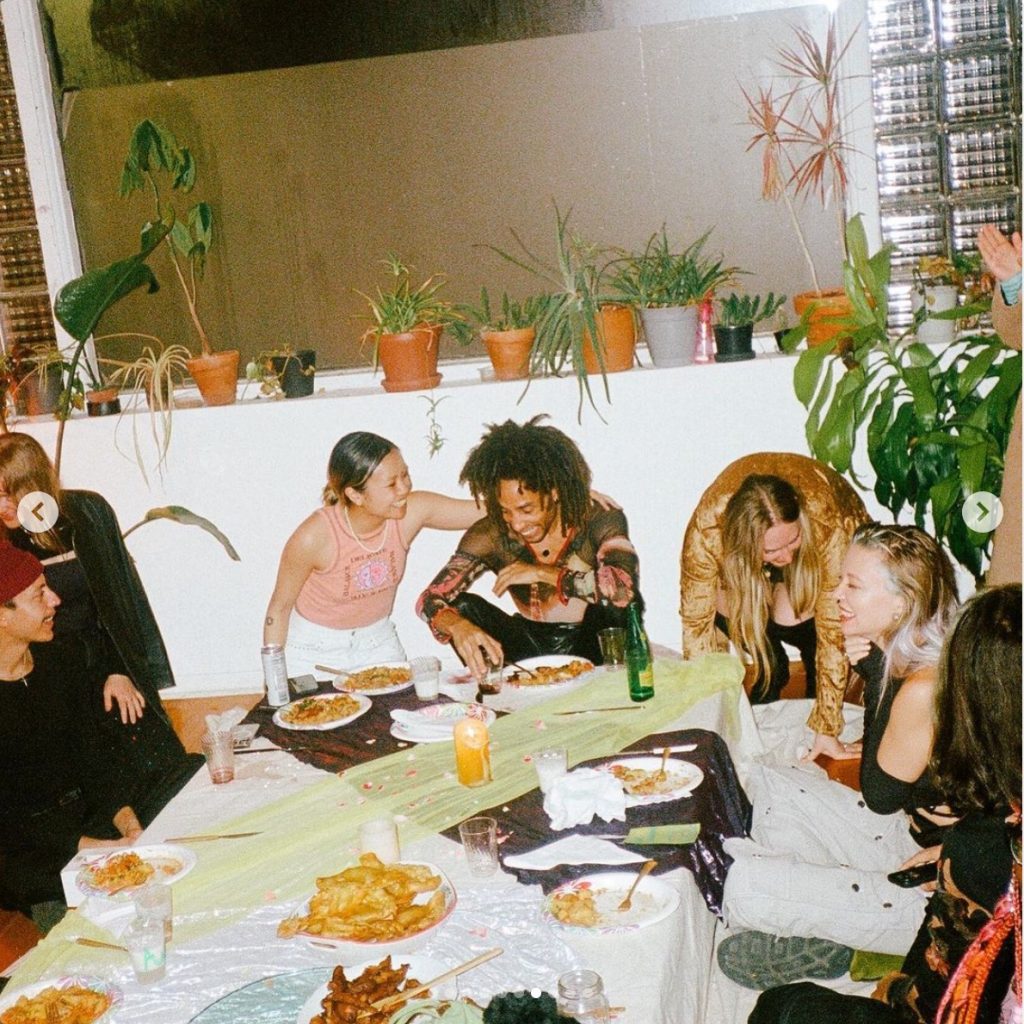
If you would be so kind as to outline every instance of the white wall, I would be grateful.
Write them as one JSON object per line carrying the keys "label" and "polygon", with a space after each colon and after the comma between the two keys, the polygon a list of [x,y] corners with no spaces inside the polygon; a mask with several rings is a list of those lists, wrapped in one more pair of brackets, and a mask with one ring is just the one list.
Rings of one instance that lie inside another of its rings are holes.
{"label": "white wall", "polygon": [[[126,528],[153,506],[177,503],[211,519],[228,535],[243,559],[232,563],[206,533],[167,522],[151,523],[127,541],[151,599],[181,688],[209,691],[253,687],[261,678],[259,651],[262,619],[284,540],[318,503],[331,447],[347,431],[366,428],[391,438],[402,448],[417,487],[454,493],[461,464],[486,423],[550,412],[554,423],[578,441],[594,472],[596,485],[623,504],[639,555],[651,640],[679,648],[679,556],[683,531],[697,500],[724,464],[757,449],[806,452],[802,427],[805,415],[792,393],[792,357],[774,356],[736,364],[672,369],[641,369],[610,376],[613,404],[584,409],[582,425],[576,422],[577,388],[572,380],[545,379],[533,382],[521,404],[522,383],[480,383],[476,363],[444,367],[446,380],[436,391],[439,419],[448,442],[436,458],[428,459],[425,439],[427,402],[422,394],[385,394],[368,375],[335,376],[323,383],[337,390],[296,401],[248,401],[226,408],[181,408],[175,414],[170,455],[162,481],[152,474],[149,489],[134,462],[115,451],[115,441],[128,453],[132,447],[132,418],[76,419],[68,424],[62,475],[64,486],[94,488],[108,497]],[[425,531],[413,546],[393,616],[409,655],[441,651],[412,610],[417,595],[454,549],[457,535]],[[34,434],[52,453],[56,423],[40,420],[15,425]],[[137,421],[143,441],[150,422],[142,413]]]}

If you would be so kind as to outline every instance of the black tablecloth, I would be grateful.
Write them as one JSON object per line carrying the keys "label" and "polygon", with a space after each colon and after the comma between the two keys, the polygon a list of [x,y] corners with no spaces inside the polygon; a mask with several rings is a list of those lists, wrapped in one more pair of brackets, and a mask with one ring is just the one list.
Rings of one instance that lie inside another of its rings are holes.
{"label": "black tablecloth", "polygon": [[[503,833],[500,855],[520,854],[570,834],[626,835],[631,827],[700,822],[700,837],[690,845],[629,846],[625,848],[659,862],[653,873],[662,873],[682,865],[692,871],[708,908],[720,917],[725,877],[732,861],[723,848],[723,839],[749,835],[752,807],[738,781],[727,746],[718,734],[702,729],[688,729],[646,737],[622,752],[659,750],[664,747],[695,743],[695,751],[671,755],[697,765],[704,773],[704,779],[691,796],[675,801],[626,808],[626,822],[595,820],[590,824],[555,833],[542,806],[543,796],[537,788],[512,801],[481,812],[496,817]],[[545,871],[507,868],[524,884],[540,884],[546,893],[566,881],[599,871],[636,871],[639,864],[626,866],[560,865]],[[609,762],[608,756],[583,762],[587,766]],[[457,826],[445,833],[458,841]]]}

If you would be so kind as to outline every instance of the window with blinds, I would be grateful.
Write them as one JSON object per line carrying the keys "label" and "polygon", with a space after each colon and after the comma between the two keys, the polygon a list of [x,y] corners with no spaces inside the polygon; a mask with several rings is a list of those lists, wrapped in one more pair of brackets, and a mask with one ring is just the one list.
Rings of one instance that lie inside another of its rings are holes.
{"label": "window with blinds", "polygon": [[[56,350],[56,339],[31,188],[26,164],[20,123],[4,34],[0,31],[0,342],[5,353],[19,360],[41,349]],[[37,388],[21,388],[18,395],[19,406],[35,404]],[[22,410],[30,413],[42,410],[30,407]]]}
{"label": "window with blinds", "polygon": [[1020,226],[1020,133],[1021,129],[1020,0],[867,0],[882,238],[896,245],[890,294],[892,327],[905,326],[911,319],[910,294],[913,268],[921,256],[974,252],[977,232],[984,223],[995,223],[1007,234]]}

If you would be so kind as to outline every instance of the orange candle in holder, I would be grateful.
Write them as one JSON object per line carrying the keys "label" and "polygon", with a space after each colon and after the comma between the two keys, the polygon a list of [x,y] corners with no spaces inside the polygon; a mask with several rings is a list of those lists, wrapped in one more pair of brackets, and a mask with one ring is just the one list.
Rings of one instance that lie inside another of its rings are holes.
{"label": "orange candle in holder", "polygon": [[487,727],[482,721],[472,718],[465,718],[454,727],[454,741],[457,776],[460,784],[471,787],[482,785],[492,781],[489,746],[489,735]]}

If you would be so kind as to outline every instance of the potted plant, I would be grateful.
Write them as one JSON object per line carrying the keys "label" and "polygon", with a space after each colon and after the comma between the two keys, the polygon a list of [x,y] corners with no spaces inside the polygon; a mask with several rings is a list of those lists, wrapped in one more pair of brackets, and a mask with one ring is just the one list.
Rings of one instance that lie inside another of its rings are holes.
{"label": "potted plant", "polygon": [[750,125],[756,130],[746,149],[761,148],[762,163],[761,195],[765,200],[783,201],[810,273],[813,290],[795,295],[793,301],[810,346],[821,344],[837,334],[849,333],[852,327],[850,302],[843,287],[822,287],[798,217],[795,202],[816,198],[824,209],[833,203],[838,217],[840,243],[844,245],[848,177],[847,159],[852,151],[843,130],[840,105],[841,65],[854,37],[841,41],[833,18],[821,45],[807,29],[795,28],[796,44],[777,49],[775,65],[791,85],[778,95],[774,85],[758,88],[754,94],[742,89]]}
{"label": "potted plant", "polygon": [[715,362],[729,362],[747,360],[755,357],[752,346],[754,324],[771,319],[787,299],[784,295],[777,297],[770,291],[766,297],[746,295],[731,294],[718,302],[719,315],[714,327],[716,347]]}
{"label": "potted plant", "polygon": [[530,359],[536,335],[536,326],[545,316],[551,297],[547,294],[538,294],[522,300],[513,299],[506,293],[502,294],[500,309],[492,309],[487,289],[482,287],[479,306],[461,305],[458,309],[463,319],[453,324],[453,332],[460,341],[467,343],[478,334],[487,349],[496,380],[524,379],[529,375]]}
{"label": "potted plant", "polygon": [[612,262],[610,284],[613,291],[638,309],[651,358],[656,366],[680,366],[692,363],[696,330],[698,305],[719,286],[739,272],[737,267],[723,267],[723,258],[716,259],[703,253],[710,230],[681,252],[674,252],[670,246],[664,226],[660,232],[652,235],[642,252],[627,254]]}
{"label": "potted plant", "polygon": [[913,270],[913,285],[911,291],[911,305],[914,313],[917,337],[924,344],[949,345],[954,341],[957,326],[955,316],[940,316],[956,309],[960,292],[965,282],[965,277],[955,261],[943,256],[922,256]]}
{"label": "potted plant", "polygon": [[36,416],[55,413],[61,402],[66,364],[63,354],[53,345],[38,344],[25,347],[16,347],[8,358],[12,379],[10,390],[18,414],[24,416]]}
{"label": "potted plant", "polygon": [[363,341],[374,338],[374,367],[381,366],[385,375],[381,385],[389,392],[423,390],[435,387],[441,380],[437,365],[440,337],[444,329],[462,318],[459,312],[438,294],[445,281],[442,275],[431,275],[414,289],[410,282],[410,269],[392,252],[382,262],[394,284],[390,290],[377,289],[376,297],[358,292],[369,303],[371,324],[364,333]]}
{"label": "potted plant", "polygon": [[276,396],[280,395],[286,398],[307,397],[313,393],[316,364],[316,352],[311,349],[293,350],[289,345],[283,348],[260,352],[246,367],[246,379],[261,381],[260,393]]}
{"label": "potted plant", "polygon": [[[801,353],[793,373],[796,396],[808,410],[806,434],[812,454],[858,482],[851,467],[858,444],[865,449],[876,476],[874,496],[898,518],[906,512],[947,546],[954,557],[979,580],[992,534],[972,531],[962,516],[964,500],[976,491],[1000,493],[1005,467],[1004,458],[1021,383],[1021,356],[1004,346],[996,335],[967,335],[938,350],[914,339],[915,323],[894,338],[889,335],[887,324],[891,245],[870,256],[859,216],[848,223],[846,275],[857,328],[841,352],[836,340]],[[958,320],[976,316],[984,306],[970,303],[956,309]]]}
{"label": "potted plant", "polygon": [[559,376],[567,367],[575,375],[579,389],[578,417],[582,417],[584,396],[594,405],[588,374],[601,374],[606,399],[610,401],[607,373],[630,369],[634,363],[636,333],[633,309],[602,290],[602,275],[607,263],[602,249],[569,232],[568,225],[571,209],[563,216],[556,204],[556,263],[551,265],[534,254],[515,231],[510,231],[522,255],[513,254],[493,246],[488,246],[504,259],[542,279],[551,289],[544,315],[536,326],[536,336],[530,364],[530,376],[549,374]]}

